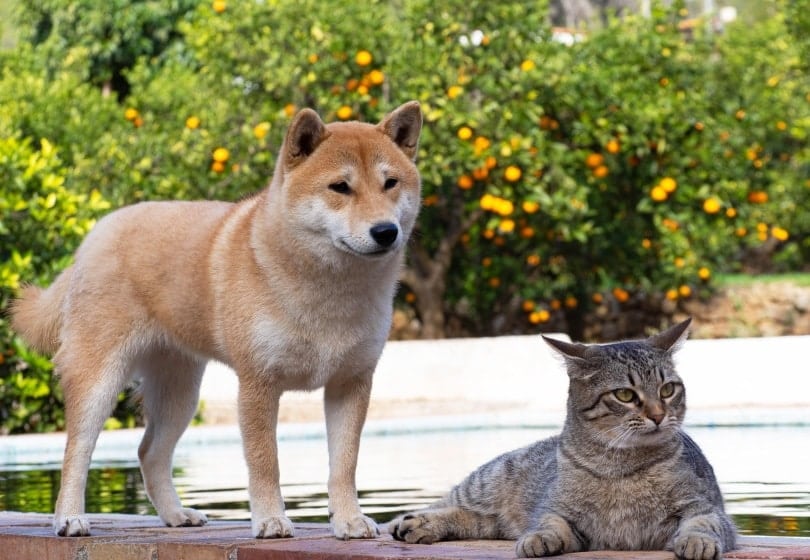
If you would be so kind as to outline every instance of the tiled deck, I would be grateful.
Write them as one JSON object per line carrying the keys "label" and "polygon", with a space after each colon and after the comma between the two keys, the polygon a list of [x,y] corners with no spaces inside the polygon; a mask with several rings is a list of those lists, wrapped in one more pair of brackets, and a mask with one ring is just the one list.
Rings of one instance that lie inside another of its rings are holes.
{"label": "tiled deck", "polygon": [[[331,536],[328,526],[321,524],[296,524],[297,538],[274,540],[258,540],[251,538],[249,523],[216,521],[202,528],[165,528],[156,517],[112,514],[90,516],[94,536],[79,538],[56,537],[52,534],[49,515],[8,512],[0,512],[0,558],[19,560],[330,560],[350,559],[369,560],[405,559],[470,560],[514,558],[514,543],[509,541],[470,541],[442,543],[431,545],[408,545],[394,541],[388,535],[372,540],[338,541]],[[810,538],[741,537],[741,549],[726,554],[726,558],[761,560],[810,560]],[[591,552],[566,555],[581,560],[672,560],[672,553],[655,551],[651,552]]]}

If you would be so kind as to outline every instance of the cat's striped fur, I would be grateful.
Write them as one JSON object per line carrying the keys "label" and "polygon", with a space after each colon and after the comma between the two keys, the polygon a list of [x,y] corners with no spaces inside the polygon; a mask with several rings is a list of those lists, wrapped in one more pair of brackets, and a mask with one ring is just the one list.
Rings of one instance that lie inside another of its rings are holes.
{"label": "cat's striped fur", "polygon": [[542,556],[589,550],[671,550],[681,559],[716,560],[735,546],[735,528],[727,513],[712,469],[696,444],[681,429],[686,404],[684,386],[674,367],[672,355],[687,334],[688,320],[645,340],[586,346],[546,338],[547,342],[564,356],[570,381],[566,422],[561,434],[496,458],[473,472],[444,498],[427,509],[401,516],[389,523],[389,530],[396,539],[412,543],[430,543],[440,540],[467,539],[517,539],[517,556]]}

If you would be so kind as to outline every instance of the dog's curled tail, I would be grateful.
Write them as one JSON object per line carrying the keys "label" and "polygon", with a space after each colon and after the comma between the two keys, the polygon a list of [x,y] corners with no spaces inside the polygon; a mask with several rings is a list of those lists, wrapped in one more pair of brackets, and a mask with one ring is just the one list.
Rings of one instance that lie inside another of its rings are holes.
{"label": "dog's curled tail", "polygon": [[54,354],[60,346],[60,333],[63,313],[62,309],[69,283],[70,269],[66,269],[51,286],[46,289],[31,285],[25,286],[21,291],[20,296],[11,303],[11,326],[23,339],[30,346],[41,353]]}

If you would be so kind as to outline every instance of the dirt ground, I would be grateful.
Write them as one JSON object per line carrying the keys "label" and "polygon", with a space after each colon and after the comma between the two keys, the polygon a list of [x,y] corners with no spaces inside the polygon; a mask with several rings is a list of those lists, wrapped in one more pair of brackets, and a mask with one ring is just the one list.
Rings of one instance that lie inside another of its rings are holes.
{"label": "dirt ground", "polygon": [[692,338],[750,337],[794,335],[810,335],[810,286],[803,286],[788,282],[778,281],[757,283],[746,286],[732,286],[724,287],[708,301],[693,300],[682,303],[676,318],[688,315],[693,316]]}

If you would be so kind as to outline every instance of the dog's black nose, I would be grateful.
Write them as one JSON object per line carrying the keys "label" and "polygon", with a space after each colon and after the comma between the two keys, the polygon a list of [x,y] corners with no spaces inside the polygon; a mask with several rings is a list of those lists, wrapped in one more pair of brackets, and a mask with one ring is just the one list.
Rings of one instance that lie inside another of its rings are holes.
{"label": "dog's black nose", "polygon": [[372,237],[380,246],[387,247],[391,246],[397,238],[399,232],[399,228],[395,223],[385,222],[371,226],[370,233]]}

